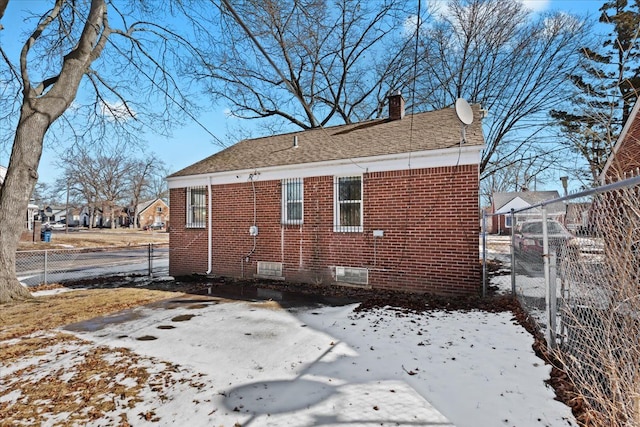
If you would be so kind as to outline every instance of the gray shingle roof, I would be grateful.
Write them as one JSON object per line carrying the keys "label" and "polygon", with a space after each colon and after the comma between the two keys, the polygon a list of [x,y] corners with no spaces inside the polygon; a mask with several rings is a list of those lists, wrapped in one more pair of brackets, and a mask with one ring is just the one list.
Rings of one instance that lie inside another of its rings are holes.
{"label": "gray shingle roof", "polygon": [[[402,120],[376,119],[360,123],[308,130],[259,138],[244,140],[173,174],[168,178],[211,173],[337,160],[449,148],[457,146],[461,139],[461,124],[456,115],[454,108],[445,109],[405,116]],[[484,145],[478,105],[473,107],[475,121],[466,128],[466,145]],[[297,137],[298,147],[294,148],[294,137]]]}
{"label": "gray shingle roof", "polygon": [[[532,191],[510,192],[497,192],[492,194],[495,210],[497,211],[517,197],[518,197],[533,206],[545,201],[560,198],[559,192],[554,190],[552,191]],[[557,202],[547,205],[549,212],[562,212],[566,209],[562,202]]]}

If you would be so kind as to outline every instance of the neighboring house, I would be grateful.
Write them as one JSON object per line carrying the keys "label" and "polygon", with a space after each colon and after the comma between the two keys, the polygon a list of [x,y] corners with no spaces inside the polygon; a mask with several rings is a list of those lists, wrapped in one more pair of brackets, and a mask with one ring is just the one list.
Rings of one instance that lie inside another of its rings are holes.
{"label": "neighboring house", "polygon": [[79,218],[79,225],[83,227],[107,227],[109,224],[109,220],[108,211],[105,213],[102,208],[89,206],[85,206],[81,208],[78,216]]}
{"label": "neighboring house", "polygon": [[481,281],[478,244],[479,222],[479,163],[484,146],[479,108],[473,107],[474,122],[464,130],[453,108],[404,116],[404,101],[399,94],[390,97],[390,118],[241,141],[168,177],[173,222],[170,231],[170,274],[176,276],[203,274],[240,278],[265,278],[317,284],[340,284],[440,294],[471,294],[479,292]]}
{"label": "neighboring house", "polygon": [[169,205],[163,200],[159,198],[140,203],[136,206],[135,210],[131,207],[124,209],[128,212],[127,222],[122,224],[124,226],[129,226],[132,221],[134,215],[137,215],[137,223],[139,228],[146,228],[154,224],[164,224],[164,227],[168,227],[170,218],[169,209]]}
{"label": "neighboring house", "polygon": [[[558,191],[523,191],[519,192],[497,192],[492,194],[492,201],[491,210],[494,215],[491,218],[491,227],[489,232],[495,234],[511,234],[512,228],[511,210],[518,210],[527,208],[538,204],[544,201],[555,199],[560,197]],[[547,215],[549,219],[554,219],[564,222],[567,210],[565,203],[560,202],[547,205]],[[539,217],[543,214],[540,208],[535,208],[514,215],[515,221],[515,227],[519,223],[531,217]]]}
{"label": "neighboring house", "polygon": [[33,231],[35,222],[37,220],[39,212],[39,208],[37,204],[29,203],[27,208],[27,212],[25,220],[26,222],[25,226],[26,225],[25,229],[31,231]]}
{"label": "neighboring house", "polygon": [[45,223],[45,222],[54,223],[66,219],[67,213],[67,206],[47,206],[41,210],[40,215],[42,222]]}
{"label": "neighboring house", "polygon": [[[595,199],[590,215],[589,224],[590,231],[606,236],[606,245],[617,244],[629,244],[629,247],[614,246],[610,253],[623,253],[620,251],[627,251],[633,253],[633,267],[637,269],[638,260],[637,256],[640,243],[640,217],[638,213],[639,197],[639,186],[635,185],[618,191],[606,192]],[[636,102],[616,142],[600,176],[600,185],[610,184],[629,178],[640,177],[640,102]],[[621,235],[617,238],[613,237],[617,234]]]}
{"label": "neighboring house", "polygon": [[634,176],[640,175],[640,115],[639,117],[640,102],[636,102],[632,111],[625,124],[621,133],[616,142],[600,176],[600,183],[605,184]]}

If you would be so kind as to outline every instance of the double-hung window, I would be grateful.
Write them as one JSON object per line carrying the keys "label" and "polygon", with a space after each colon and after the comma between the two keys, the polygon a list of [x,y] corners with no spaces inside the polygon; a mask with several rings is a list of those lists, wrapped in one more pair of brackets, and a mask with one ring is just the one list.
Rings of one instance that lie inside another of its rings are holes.
{"label": "double-hung window", "polygon": [[347,176],[345,177],[334,177],[334,231],[339,232],[363,232],[363,199],[362,176]]}
{"label": "double-hung window", "polygon": [[191,187],[187,188],[187,201],[186,206],[187,210],[186,214],[187,218],[186,223],[186,228],[204,228],[206,220],[206,186],[200,187]]}
{"label": "double-hung window", "polygon": [[282,180],[282,224],[303,224],[303,180],[299,178],[294,179],[288,179]]}

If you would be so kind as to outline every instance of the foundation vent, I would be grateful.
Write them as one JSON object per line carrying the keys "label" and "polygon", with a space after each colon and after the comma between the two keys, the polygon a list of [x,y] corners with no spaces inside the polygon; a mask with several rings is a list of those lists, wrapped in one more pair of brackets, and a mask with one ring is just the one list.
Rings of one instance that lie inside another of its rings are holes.
{"label": "foundation vent", "polygon": [[283,266],[281,262],[273,262],[257,261],[257,272],[256,276],[262,278],[283,279]]}
{"label": "foundation vent", "polygon": [[336,266],[335,270],[336,272],[336,281],[344,283],[360,285],[368,285],[368,269],[363,268]]}

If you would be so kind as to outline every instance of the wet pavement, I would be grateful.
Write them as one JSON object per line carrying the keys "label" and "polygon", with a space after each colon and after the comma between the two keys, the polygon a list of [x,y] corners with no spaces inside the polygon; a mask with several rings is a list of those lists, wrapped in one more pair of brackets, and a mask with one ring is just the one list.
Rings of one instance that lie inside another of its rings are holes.
{"label": "wet pavement", "polygon": [[277,301],[282,308],[307,308],[319,306],[341,306],[359,302],[353,298],[337,296],[315,295],[307,293],[279,290],[253,285],[235,284],[217,284],[205,289],[208,296],[238,301],[238,300],[254,302],[265,301]]}
{"label": "wet pavement", "polygon": [[[310,308],[326,306],[342,306],[358,302],[352,298],[343,297],[314,295],[303,293],[276,290],[253,285],[237,284],[217,284],[203,290],[204,295],[198,294],[188,294],[179,298],[169,299],[145,305],[151,309],[162,309],[171,310],[179,308],[185,308],[189,310],[198,310],[220,303],[241,301],[246,302],[274,302],[281,308],[294,311],[301,308]],[[133,308],[111,315],[98,317],[84,321],[67,325],[63,329],[75,332],[94,332],[115,324],[121,324],[142,319],[144,315],[140,310]],[[181,314],[170,319],[171,322],[183,322],[192,319],[197,314]],[[175,329],[174,325],[159,325],[156,329]],[[156,338],[149,336],[137,338],[141,340],[151,340]]]}

